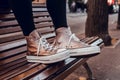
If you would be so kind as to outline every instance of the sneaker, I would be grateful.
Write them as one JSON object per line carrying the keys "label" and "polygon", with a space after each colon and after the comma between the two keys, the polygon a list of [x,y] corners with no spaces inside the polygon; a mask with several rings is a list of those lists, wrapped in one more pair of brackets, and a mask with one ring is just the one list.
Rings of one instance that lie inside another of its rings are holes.
{"label": "sneaker", "polygon": [[78,41],[78,38],[77,41],[75,37],[76,37],[74,34],[70,34],[69,30],[66,28],[60,28],[56,30],[56,36],[57,34],[56,39],[55,43],[56,41],[55,45],[59,46],[59,48],[65,48],[70,51],[70,55],[71,57],[76,56],[83,56],[94,55],[100,53],[100,47],[98,46],[93,46],[83,43],[85,42]]}
{"label": "sneaker", "polygon": [[28,62],[37,62],[47,64],[54,63],[65,60],[66,59],[70,57],[69,51],[65,49],[61,48],[58,48],[55,46],[50,45],[45,38],[39,36],[38,32],[35,30],[34,31],[30,33],[30,35],[25,37],[27,42],[27,48],[28,52],[27,50],[27,55],[26,57]]}

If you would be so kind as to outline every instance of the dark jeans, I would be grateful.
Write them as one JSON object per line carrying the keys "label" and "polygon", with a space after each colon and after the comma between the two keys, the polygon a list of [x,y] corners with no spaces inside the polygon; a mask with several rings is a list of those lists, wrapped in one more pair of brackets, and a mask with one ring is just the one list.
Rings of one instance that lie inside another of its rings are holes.
{"label": "dark jeans", "polygon": [[[9,0],[9,1],[11,8],[12,9],[19,24],[20,25],[24,35],[27,36],[35,29],[34,21],[33,21],[32,6],[32,0]],[[67,27],[66,12],[66,0],[47,0],[47,8],[50,15],[53,21],[55,29],[57,29],[61,27]]]}

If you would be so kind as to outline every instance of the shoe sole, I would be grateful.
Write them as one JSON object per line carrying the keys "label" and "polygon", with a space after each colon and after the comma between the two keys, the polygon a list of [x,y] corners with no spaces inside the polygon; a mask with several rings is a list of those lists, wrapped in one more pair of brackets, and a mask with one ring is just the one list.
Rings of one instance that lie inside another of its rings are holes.
{"label": "shoe sole", "polygon": [[60,53],[54,54],[56,55],[44,56],[26,56],[28,62],[37,62],[45,64],[49,64],[59,62],[64,60],[70,57],[70,53],[67,49],[66,51]]}
{"label": "shoe sole", "polygon": [[92,46],[90,47],[83,48],[77,49],[69,49],[70,53],[71,58],[72,57],[81,56],[86,56],[98,54],[100,53],[100,48],[97,46]]}

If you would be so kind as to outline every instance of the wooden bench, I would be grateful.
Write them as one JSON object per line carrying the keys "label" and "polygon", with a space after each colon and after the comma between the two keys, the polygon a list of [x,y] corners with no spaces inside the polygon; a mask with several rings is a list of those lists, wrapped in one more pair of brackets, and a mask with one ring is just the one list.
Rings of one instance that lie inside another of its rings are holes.
{"label": "wooden bench", "polygon": [[[92,73],[86,61],[90,58],[90,57],[91,56],[82,58],[83,57],[74,58],[70,58],[65,60],[65,61],[53,64],[47,65],[39,63],[31,63],[27,62],[25,57],[26,53],[26,42],[19,26],[13,14],[14,13],[10,13],[5,16],[0,18],[0,80],[30,80],[28,79],[37,80],[62,80],[65,78],[76,69],[82,65],[84,66],[87,71],[89,80],[92,80]],[[35,11],[33,11],[34,15],[34,22],[39,32],[41,32],[43,36],[44,36],[49,40],[47,41],[52,42],[55,36],[54,30],[53,26],[52,21],[45,7],[46,6],[38,6],[40,7],[36,6],[33,7]],[[103,44],[102,40],[97,37],[87,38],[86,39],[84,35],[78,35],[78,36],[82,42],[83,41],[89,44],[95,45],[99,45],[99,46],[103,45]]]}

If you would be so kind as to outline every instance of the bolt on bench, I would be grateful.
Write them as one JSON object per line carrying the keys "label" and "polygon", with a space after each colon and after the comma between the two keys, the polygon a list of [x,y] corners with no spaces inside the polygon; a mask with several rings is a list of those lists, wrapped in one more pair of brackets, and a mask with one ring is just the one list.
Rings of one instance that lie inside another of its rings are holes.
{"label": "bolt on bench", "polygon": [[[83,65],[87,71],[89,80],[92,80],[92,73],[87,63],[87,60],[91,57],[87,57],[81,58],[82,57],[74,58],[70,58],[65,60],[65,61],[53,64],[46,65],[39,63],[31,63],[27,62],[26,57],[25,59],[26,53],[26,42],[19,26],[12,12],[3,17],[0,17],[0,80],[30,80],[28,79],[35,80],[62,80],[65,78],[76,69],[81,66]],[[54,30],[53,26],[52,21],[45,7],[46,6],[35,6],[34,4],[33,8],[34,22],[39,32],[47,38],[49,42],[52,42],[55,36]],[[103,44],[102,40],[97,37],[85,38],[85,36],[83,35],[77,35],[80,39],[80,40],[85,42],[89,44],[102,46]]]}

